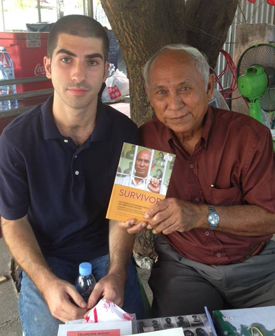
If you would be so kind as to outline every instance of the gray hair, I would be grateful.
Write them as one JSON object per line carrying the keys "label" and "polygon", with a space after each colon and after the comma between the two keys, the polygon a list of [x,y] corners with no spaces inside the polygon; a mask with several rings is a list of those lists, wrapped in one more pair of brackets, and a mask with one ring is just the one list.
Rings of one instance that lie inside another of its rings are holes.
{"label": "gray hair", "polygon": [[143,75],[145,82],[146,88],[149,85],[148,80],[150,68],[154,60],[161,54],[166,50],[179,50],[184,51],[190,55],[194,60],[195,61],[195,65],[200,74],[201,74],[205,84],[205,89],[207,89],[207,87],[210,71],[210,67],[208,63],[207,57],[197,49],[188,45],[178,44],[171,44],[165,46],[160,50],[156,53],[148,60],[143,69]]}

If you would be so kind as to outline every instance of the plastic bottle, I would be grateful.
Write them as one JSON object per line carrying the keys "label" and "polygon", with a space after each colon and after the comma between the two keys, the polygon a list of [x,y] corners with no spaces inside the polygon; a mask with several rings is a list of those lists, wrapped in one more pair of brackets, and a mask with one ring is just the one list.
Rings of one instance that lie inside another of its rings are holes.
{"label": "plastic bottle", "polygon": [[[13,79],[15,78],[14,71],[14,67],[13,62],[5,47],[4,46],[0,46],[0,64],[2,64],[7,75],[8,75],[8,79]],[[14,84],[9,86],[9,94],[16,94],[17,92],[16,88],[16,84]],[[15,99],[11,100],[11,107],[14,108],[18,108],[18,101]]]}
{"label": "plastic bottle", "polygon": [[[0,64],[0,96],[7,95],[9,94],[9,86],[7,85],[1,85],[1,80],[7,80],[8,78],[8,77],[3,67],[4,66]],[[6,111],[11,109],[11,104],[10,100],[6,100],[4,101],[0,101],[0,111]]]}
{"label": "plastic bottle", "polygon": [[96,281],[93,275],[92,274],[92,266],[89,262],[84,262],[79,265],[79,275],[75,283],[75,287],[76,289],[86,302],[88,302],[89,297],[95,287]]}

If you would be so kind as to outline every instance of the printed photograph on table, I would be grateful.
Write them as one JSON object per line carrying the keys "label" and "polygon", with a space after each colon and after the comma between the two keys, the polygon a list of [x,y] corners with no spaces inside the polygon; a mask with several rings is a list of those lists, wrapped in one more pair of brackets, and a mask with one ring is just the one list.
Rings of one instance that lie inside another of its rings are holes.
{"label": "printed photograph on table", "polygon": [[169,184],[175,159],[175,155],[173,154],[141,146],[134,145],[129,143],[124,143],[121,154],[107,213],[106,218],[121,221],[125,221],[129,219],[143,220],[145,212],[158,201],[165,198]]}
{"label": "printed photograph on table", "polygon": [[161,330],[166,330],[174,328],[178,328],[181,327],[183,331],[183,336],[215,336],[212,329],[205,314],[198,314],[196,315],[184,315],[179,316],[169,317],[150,319],[138,320],[138,332],[141,333],[156,331]]}

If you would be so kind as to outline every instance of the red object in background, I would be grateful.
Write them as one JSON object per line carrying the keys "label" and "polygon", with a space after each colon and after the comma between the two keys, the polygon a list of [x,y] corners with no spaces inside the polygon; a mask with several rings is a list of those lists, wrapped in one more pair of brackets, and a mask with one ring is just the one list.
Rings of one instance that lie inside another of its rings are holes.
{"label": "red object in background", "polygon": [[[13,60],[14,66],[15,78],[22,78],[38,76],[45,76],[45,71],[43,63],[43,58],[47,53],[47,40],[49,32],[24,32],[8,33],[0,32],[0,45],[5,46],[7,51]],[[42,82],[22,84],[17,84],[17,92],[19,93],[29,91],[52,88],[51,80],[50,81]]]}
{"label": "red object in background", "polygon": [[275,6],[275,0],[267,0],[267,3],[271,5]]}
{"label": "red object in background", "polygon": [[248,0],[249,2],[254,3],[257,1],[255,0]]}

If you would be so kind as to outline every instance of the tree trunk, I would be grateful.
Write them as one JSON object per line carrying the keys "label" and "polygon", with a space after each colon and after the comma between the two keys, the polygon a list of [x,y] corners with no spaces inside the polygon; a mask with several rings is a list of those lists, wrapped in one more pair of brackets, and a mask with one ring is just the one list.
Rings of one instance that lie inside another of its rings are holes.
{"label": "tree trunk", "polygon": [[220,50],[226,38],[228,29],[233,19],[237,6],[238,0],[186,0],[152,0],[148,1],[142,0],[100,0],[121,48],[125,59],[130,85],[131,109],[131,119],[139,125],[151,118],[153,114],[146,97],[142,73],[142,69],[146,62],[154,53],[167,44],[176,43],[180,43],[189,44],[196,47],[207,55],[211,66],[214,67]]}

